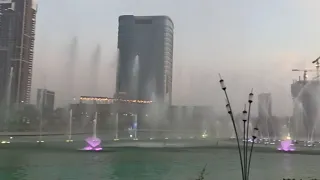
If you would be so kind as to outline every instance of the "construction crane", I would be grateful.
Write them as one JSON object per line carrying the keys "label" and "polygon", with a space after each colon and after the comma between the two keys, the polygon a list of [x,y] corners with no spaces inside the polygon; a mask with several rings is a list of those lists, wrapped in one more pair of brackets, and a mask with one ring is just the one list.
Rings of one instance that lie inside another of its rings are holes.
{"label": "construction crane", "polygon": [[311,63],[316,64],[316,68],[317,74],[316,78],[319,80],[319,64],[320,66],[319,62],[320,56]]}
{"label": "construction crane", "polygon": [[318,70],[306,69],[292,69],[292,71],[293,71],[297,72],[295,71],[304,72],[303,75],[303,80],[306,81],[307,81],[307,72],[314,72]]}

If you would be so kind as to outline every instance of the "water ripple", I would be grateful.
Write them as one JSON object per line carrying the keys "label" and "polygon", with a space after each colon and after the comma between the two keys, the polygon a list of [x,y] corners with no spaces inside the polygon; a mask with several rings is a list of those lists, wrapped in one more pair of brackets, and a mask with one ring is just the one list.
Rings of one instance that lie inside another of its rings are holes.
{"label": "water ripple", "polygon": [[[237,179],[240,175],[240,170],[239,159],[237,151],[219,150],[204,150],[173,152],[167,151],[147,151],[136,149],[128,151],[122,151],[110,153],[73,153],[60,151],[56,152],[38,151],[34,152],[21,150],[17,151],[0,150],[0,180],[86,180],[90,179],[95,180],[130,180],[134,179],[143,180],[168,180],[172,179],[177,180],[195,179],[206,163],[207,165],[207,171],[206,176],[210,179]],[[268,154],[258,153],[253,155],[252,164],[252,179],[261,179],[270,180],[286,178],[303,178],[320,176],[320,172],[317,169],[320,157],[316,156],[293,155],[279,154]]]}

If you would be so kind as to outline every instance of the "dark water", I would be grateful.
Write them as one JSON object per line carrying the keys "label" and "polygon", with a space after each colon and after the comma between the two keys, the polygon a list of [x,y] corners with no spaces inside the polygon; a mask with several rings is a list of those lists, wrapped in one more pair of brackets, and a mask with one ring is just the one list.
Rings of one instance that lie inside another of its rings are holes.
{"label": "dark water", "polygon": [[[125,149],[119,149],[113,152],[106,152],[94,153],[88,152],[41,150],[34,149],[24,150],[0,150],[0,180],[110,180],[130,180],[134,179],[139,180],[191,180],[196,179],[202,168],[207,164],[207,169],[205,179],[224,180],[240,179],[239,162],[238,152],[234,150],[202,149],[171,150],[159,149],[146,149],[129,148]],[[305,179],[320,178],[320,156],[286,154],[266,153],[256,153],[253,155],[251,180],[282,180],[282,178],[301,178]]]}

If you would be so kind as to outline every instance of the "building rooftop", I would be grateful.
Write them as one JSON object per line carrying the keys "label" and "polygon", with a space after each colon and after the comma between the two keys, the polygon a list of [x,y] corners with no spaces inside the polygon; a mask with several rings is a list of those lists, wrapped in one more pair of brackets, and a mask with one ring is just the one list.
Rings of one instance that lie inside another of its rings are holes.
{"label": "building rooftop", "polygon": [[143,16],[126,15],[121,15],[120,17],[119,15],[119,20],[124,18],[131,17],[129,18],[133,17],[137,19],[143,19],[147,18],[162,17],[168,19],[172,24],[174,27],[174,24],[172,20],[169,16],[165,15],[157,15]]}

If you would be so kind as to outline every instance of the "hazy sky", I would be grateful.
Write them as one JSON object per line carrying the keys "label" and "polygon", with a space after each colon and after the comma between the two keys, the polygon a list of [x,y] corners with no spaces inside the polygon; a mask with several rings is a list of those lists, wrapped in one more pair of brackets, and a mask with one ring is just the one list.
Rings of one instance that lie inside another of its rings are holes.
{"label": "hazy sky", "polygon": [[[78,36],[79,46],[79,58],[76,66],[75,95],[91,95],[112,96],[115,88],[115,68],[118,22],[118,16],[126,14],[141,15],[169,15],[175,23],[174,38],[173,100],[175,104],[213,105],[217,111],[224,110],[225,104],[218,82],[218,72],[223,75],[236,110],[240,111],[252,87],[256,94],[263,92],[271,92],[273,100],[273,112],[278,115],[287,115],[292,113],[292,100],[290,92],[290,85],[293,80],[303,73],[291,72],[291,68],[313,68],[311,61],[320,56],[320,26],[319,22],[320,12],[316,7],[320,7],[320,0],[267,0],[263,1],[251,0],[112,0],[38,0],[38,6],[33,83],[33,90],[39,87],[46,87],[56,91],[58,103],[62,103],[63,94],[66,94],[66,75],[65,71],[68,59],[68,50],[74,36]],[[87,87],[90,83],[90,59],[97,44],[101,44],[102,54],[97,90],[98,94],[90,94],[92,89]]]}

